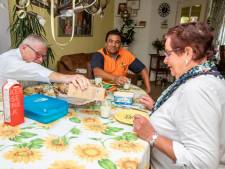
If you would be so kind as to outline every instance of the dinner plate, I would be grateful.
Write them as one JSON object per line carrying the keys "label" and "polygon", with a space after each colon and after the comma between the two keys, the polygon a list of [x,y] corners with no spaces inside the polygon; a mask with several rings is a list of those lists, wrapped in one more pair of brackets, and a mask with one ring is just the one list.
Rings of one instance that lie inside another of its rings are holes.
{"label": "dinner plate", "polygon": [[114,117],[116,120],[122,123],[128,124],[132,125],[133,123],[134,115],[138,114],[143,116],[147,118],[149,118],[149,115],[146,113],[142,111],[135,110],[129,109],[124,109],[120,111],[115,114]]}

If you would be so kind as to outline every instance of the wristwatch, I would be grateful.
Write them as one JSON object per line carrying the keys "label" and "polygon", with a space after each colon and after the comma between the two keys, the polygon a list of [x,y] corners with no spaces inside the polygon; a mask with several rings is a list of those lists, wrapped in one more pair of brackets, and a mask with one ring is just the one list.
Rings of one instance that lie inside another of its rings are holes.
{"label": "wristwatch", "polygon": [[159,136],[157,132],[155,131],[152,136],[150,140],[149,141],[150,146],[153,147],[156,140],[157,140],[158,136]]}

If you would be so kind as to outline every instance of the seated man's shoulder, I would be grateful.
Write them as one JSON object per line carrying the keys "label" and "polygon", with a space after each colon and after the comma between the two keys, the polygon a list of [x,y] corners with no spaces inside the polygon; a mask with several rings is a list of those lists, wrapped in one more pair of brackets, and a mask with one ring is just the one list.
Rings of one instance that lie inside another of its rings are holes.
{"label": "seated man's shoulder", "polygon": [[134,54],[133,54],[129,51],[124,48],[120,48],[119,52],[121,56],[122,55],[128,55],[134,57],[135,57]]}
{"label": "seated man's shoulder", "polygon": [[103,57],[103,55],[101,53],[97,51],[96,53],[95,51],[92,55],[92,57]]}

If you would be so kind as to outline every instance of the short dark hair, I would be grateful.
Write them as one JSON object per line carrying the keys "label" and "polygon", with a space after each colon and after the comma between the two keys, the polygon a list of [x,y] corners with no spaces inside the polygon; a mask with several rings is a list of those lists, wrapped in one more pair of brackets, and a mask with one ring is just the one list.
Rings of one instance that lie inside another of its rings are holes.
{"label": "short dark hair", "polygon": [[194,22],[190,23],[186,23],[178,25],[169,29],[167,33],[164,36],[164,42],[167,38],[171,38],[171,45],[172,49],[176,49],[178,48],[182,49],[176,52],[176,53],[183,52],[184,48],[188,46],[189,46],[193,49],[194,53],[193,60],[198,60],[205,57],[206,55],[208,59],[209,58],[212,57],[215,52],[212,42],[213,42],[213,34],[212,30],[208,25],[208,24],[200,22]]}
{"label": "short dark hair", "polygon": [[120,38],[121,40],[121,34],[119,30],[117,29],[112,29],[114,30],[110,30],[109,33],[108,31],[105,38],[105,42],[107,42],[108,36],[111,35],[118,35]]}

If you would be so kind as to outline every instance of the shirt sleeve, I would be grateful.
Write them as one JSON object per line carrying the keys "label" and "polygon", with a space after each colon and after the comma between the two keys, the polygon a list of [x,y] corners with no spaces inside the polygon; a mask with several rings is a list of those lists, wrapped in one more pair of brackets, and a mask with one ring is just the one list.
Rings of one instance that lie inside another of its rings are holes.
{"label": "shirt sleeve", "polygon": [[51,70],[46,68],[39,64],[31,62],[32,63],[28,63],[24,61],[14,61],[14,63],[13,64],[9,64],[4,66],[4,72],[3,77],[6,79],[13,79],[31,81],[37,81],[49,83],[50,82],[49,79],[50,74],[54,71]]}
{"label": "shirt sleeve", "polygon": [[176,157],[176,161],[175,165],[185,167],[189,169],[214,169],[218,166],[219,160],[219,112],[217,108],[219,101],[213,91],[207,87],[203,87],[198,84],[191,84],[191,86],[185,88],[178,104],[175,111],[174,116],[175,125],[176,125],[180,140],[179,141],[175,140],[173,142],[173,150]]}
{"label": "shirt sleeve", "polygon": [[104,59],[101,53],[97,52],[92,55],[91,64],[92,69],[97,68],[102,68],[103,70],[104,66]]}
{"label": "shirt sleeve", "polygon": [[135,73],[138,73],[142,71],[145,67],[145,66],[139,59],[135,58],[135,59],[129,66],[129,70],[130,70]]}

